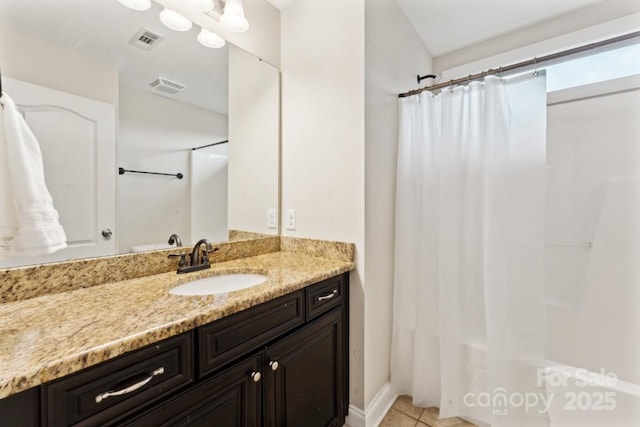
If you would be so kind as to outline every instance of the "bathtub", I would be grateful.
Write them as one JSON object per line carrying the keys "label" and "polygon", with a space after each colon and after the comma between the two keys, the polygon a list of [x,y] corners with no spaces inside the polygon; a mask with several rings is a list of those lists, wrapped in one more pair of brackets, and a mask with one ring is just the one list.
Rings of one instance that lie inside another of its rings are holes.
{"label": "bathtub", "polygon": [[545,370],[545,386],[550,403],[548,412],[552,427],[631,427],[640,426],[640,385],[629,383],[615,378],[612,374],[605,372],[594,372],[562,364],[550,364]]}
{"label": "bathtub", "polygon": [[[561,427],[640,427],[640,385],[626,382],[615,377],[614,373],[604,372],[596,372],[547,360],[543,364],[525,367],[525,371],[530,373],[533,369],[538,372],[536,382],[542,386],[538,391],[546,395],[547,406],[535,407],[540,409],[540,426]],[[487,359],[486,346],[466,343],[464,357],[467,363],[467,378],[472,378],[471,383],[467,385],[472,393],[480,393],[488,391],[487,380]],[[476,405],[466,408],[466,414],[463,418],[481,427],[491,427],[487,420],[492,419],[491,408]]]}

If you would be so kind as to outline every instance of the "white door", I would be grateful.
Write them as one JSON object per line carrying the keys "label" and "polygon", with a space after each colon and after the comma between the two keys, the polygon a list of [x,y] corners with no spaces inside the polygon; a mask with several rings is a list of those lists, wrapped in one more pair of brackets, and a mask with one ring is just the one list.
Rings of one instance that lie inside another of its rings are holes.
{"label": "white door", "polygon": [[[38,140],[42,151],[46,184],[51,194],[67,237],[68,248],[50,255],[34,257],[18,257],[0,260],[0,267],[49,262],[114,254],[116,250],[115,209],[115,109],[113,105],[9,78],[3,77],[3,90],[14,100],[28,125]],[[103,231],[111,230],[112,236],[103,236]]]}

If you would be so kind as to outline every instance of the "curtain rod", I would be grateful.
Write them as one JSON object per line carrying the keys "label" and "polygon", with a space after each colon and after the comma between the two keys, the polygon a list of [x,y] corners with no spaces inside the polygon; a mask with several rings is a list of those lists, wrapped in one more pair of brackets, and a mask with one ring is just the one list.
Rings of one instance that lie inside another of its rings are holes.
{"label": "curtain rod", "polygon": [[181,173],[174,174],[166,173],[152,172],[146,171],[128,170],[121,167],[118,168],[119,174],[119,175],[123,175],[128,172],[129,173],[143,174],[156,175],[167,176],[171,176],[175,177],[179,179],[183,179],[184,175]]}
{"label": "curtain rod", "polygon": [[586,52],[591,50],[640,37],[640,31],[636,31],[628,34],[574,48],[563,51],[505,66],[470,75],[466,77],[456,79],[446,82],[427,87],[417,89],[404,93],[399,94],[400,98],[406,97],[418,94],[424,91],[433,91],[455,85],[481,79],[489,75],[493,75],[500,74],[529,66],[533,66]]}
{"label": "curtain rod", "polygon": [[208,144],[197,147],[192,148],[193,151],[209,147],[227,143],[230,141],[226,140],[223,140],[225,141],[215,142],[217,143]]}

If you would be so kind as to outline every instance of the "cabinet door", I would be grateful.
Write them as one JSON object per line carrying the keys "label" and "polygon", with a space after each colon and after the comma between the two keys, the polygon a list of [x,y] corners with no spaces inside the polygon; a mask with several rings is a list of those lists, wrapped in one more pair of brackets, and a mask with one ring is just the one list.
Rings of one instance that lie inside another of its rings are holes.
{"label": "cabinet door", "polygon": [[260,356],[255,356],[232,367],[177,396],[162,403],[152,410],[127,422],[126,426],[147,427],[169,426],[212,427],[257,427],[261,425],[261,386],[262,382],[258,373],[261,360]]}
{"label": "cabinet door", "polygon": [[265,401],[265,425],[271,427],[295,427],[299,426],[312,427],[343,426],[345,417],[343,401],[345,394],[344,386],[345,382],[343,326],[344,321],[342,308],[338,307],[309,324],[304,328],[266,349],[264,353]]}
{"label": "cabinet door", "polygon": [[40,415],[39,406],[39,388],[35,387],[14,395],[0,399],[0,426],[23,427],[38,427]]}

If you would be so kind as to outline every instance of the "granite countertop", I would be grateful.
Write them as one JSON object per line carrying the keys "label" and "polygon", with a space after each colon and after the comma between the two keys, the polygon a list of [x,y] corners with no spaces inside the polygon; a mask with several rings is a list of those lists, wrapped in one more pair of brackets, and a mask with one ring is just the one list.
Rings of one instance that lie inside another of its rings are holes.
{"label": "granite countertop", "polygon": [[[351,262],[319,258],[292,252],[273,252],[261,255],[213,264],[211,269],[182,275],[171,272],[115,282],[7,303],[0,306],[0,399],[94,365],[125,353],[178,334],[333,276],[352,270],[355,265]],[[194,279],[233,272],[266,274],[268,281],[254,287],[215,296],[176,296],[167,292],[170,288]]]}

